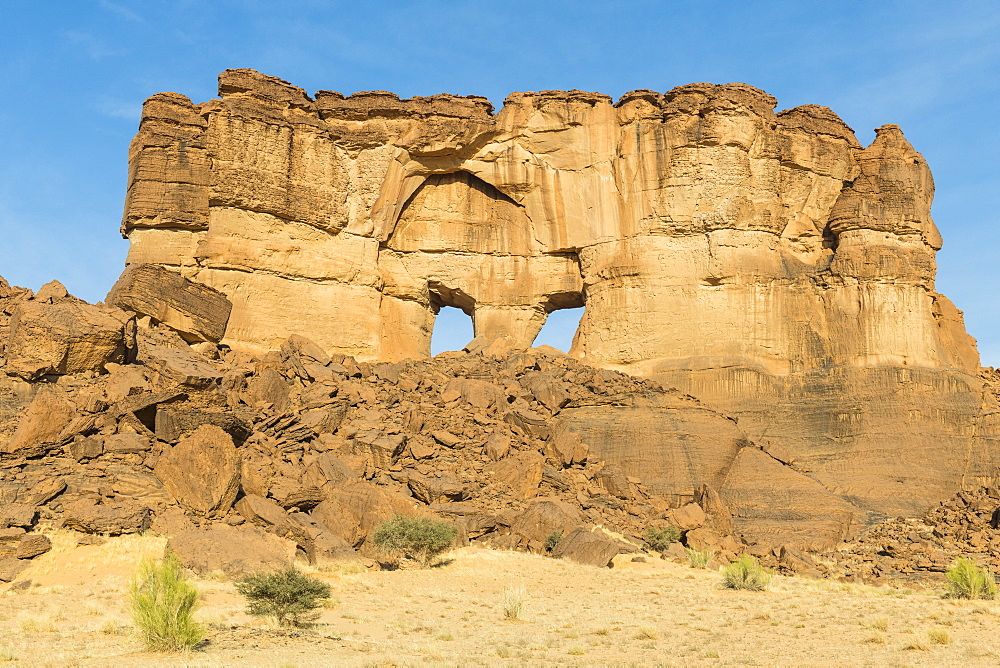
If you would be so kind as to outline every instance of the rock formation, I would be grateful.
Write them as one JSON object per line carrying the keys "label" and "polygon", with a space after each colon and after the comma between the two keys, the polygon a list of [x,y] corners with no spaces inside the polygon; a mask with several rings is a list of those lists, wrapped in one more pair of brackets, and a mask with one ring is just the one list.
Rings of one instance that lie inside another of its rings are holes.
{"label": "rock formation", "polygon": [[[0,282],[0,579],[11,579],[46,545],[31,529],[55,524],[87,533],[161,532],[192,568],[237,574],[287,564],[297,549],[309,560],[373,554],[370,537],[379,524],[399,513],[437,515],[458,525],[460,540],[542,552],[553,531],[565,535],[552,554],[598,565],[641,544],[645,528],[674,524],[687,545],[730,556],[745,549],[792,571],[826,570],[801,550],[827,550],[889,514],[916,517],[956,492],[995,484],[1000,443],[1000,383],[994,370],[982,370],[959,311],[934,289],[934,254],[942,242],[929,213],[933,189],[929,169],[895,125],[883,126],[866,149],[829,109],[810,105],[775,113],[775,99],[745,84],[681,86],[665,93],[634,91],[617,100],[579,91],[512,94],[497,115],[485,98],[442,96],[404,100],[386,92],[308,94],[285,82],[247,69],[220,74],[220,99],[196,105],[176,92],[151,96],[132,147],[123,231],[131,243],[126,269],[103,305],[85,304],[54,281],[36,293]],[[442,306],[459,307],[473,318],[475,337],[463,351],[427,359],[435,315]],[[570,355],[530,348],[549,312],[585,306]],[[873,578],[882,570],[867,566],[843,566],[842,573]],[[976,517],[987,514],[995,489],[977,495]]]}
{"label": "rock formation", "polygon": [[[775,98],[745,84],[690,84],[662,93],[639,89],[618,99],[574,90],[511,94],[497,114],[484,98],[447,96],[405,99],[380,91],[344,95],[324,90],[311,97],[298,87],[251,70],[228,70],[219,76],[221,98],[196,105],[179,93],[156,94],[145,103],[140,130],[132,144],[123,232],[131,240],[129,285],[115,287],[112,302],[127,308],[130,293],[150,293],[137,266],[154,265],[224,294],[233,302],[228,324],[217,314],[227,346],[258,352],[275,349],[293,332],[315,341],[325,352],[387,362],[427,356],[435,314],[442,305],[458,307],[473,317],[475,336],[468,349],[484,350],[499,339],[512,348],[529,347],[550,311],[586,305],[570,354],[590,364],[659,380],[737,418],[745,436],[805,480],[781,485],[839,497],[829,517],[915,515],[963,486],[985,484],[995,479],[1000,427],[995,399],[984,393],[974,341],[965,332],[960,311],[934,289],[935,253],[942,241],[929,213],[934,186],[927,165],[894,125],[883,126],[866,149],[832,110],[811,104],[775,113]],[[667,492],[690,495],[690,484],[718,484],[727,473],[751,476],[730,488],[750,507],[759,505],[760,455],[738,457],[732,450],[696,455],[697,477]],[[621,447],[623,460],[668,467],[677,453],[644,437]],[[639,405],[613,410],[618,421],[644,412]],[[669,427],[650,424],[647,437]]]}

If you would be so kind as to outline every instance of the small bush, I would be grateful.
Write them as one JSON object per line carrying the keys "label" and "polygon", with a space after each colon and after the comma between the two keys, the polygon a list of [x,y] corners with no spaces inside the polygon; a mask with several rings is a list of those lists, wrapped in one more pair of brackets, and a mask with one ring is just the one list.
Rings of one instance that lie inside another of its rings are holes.
{"label": "small bush", "polygon": [[744,553],[735,561],[723,568],[723,583],[726,588],[753,591],[762,591],[770,585],[771,575],[763,568],[755,557]]}
{"label": "small bush", "polygon": [[948,596],[954,598],[977,599],[993,599],[997,591],[996,582],[992,574],[988,569],[977,566],[972,560],[960,557],[946,572],[948,591]]}
{"label": "small bush", "polygon": [[330,586],[316,578],[305,575],[296,569],[292,568],[268,574],[251,575],[236,582],[234,588],[250,602],[247,608],[248,615],[274,617],[279,625],[300,627],[305,626],[319,616],[318,608],[322,606],[324,600],[330,597]]}
{"label": "small bush", "polygon": [[686,547],[685,550],[690,564],[692,568],[702,569],[706,569],[709,563],[715,556],[715,552],[708,548],[700,550],[690,547]]}
{"label": "small bush", "polygon": [[544,548],[546,552],[551,552],[560,543],[564,536],[564,532],[561,530],[555,530],[548,535],[544,543]]}
{"label": "small bush", "polygon": [[182,567],[176,556],[169,555],[164,560],[157,562],[146,561],[140,565],[139,571],[129,590],[132,618],[139,630],[143,641],[149,649],[156,651],[178,651],[190,649],[201,643],[205,635],[204,627],[194,621],[193,616],[199,593],[184,577]]}
{"label": "small bush", "polygon": [[681,531],[675,526],[670,525],[662,528],[654,527],[648,527],[642,536],[651,549],[658,552],[662,552],[667,549],[670,544],[679,541],[681,537]]}
{"label": "small bush", "polygon": [[377,529],[373,537],[374,543],[379,549],[391,554],[401,554],[410,556],[428,566],[442,553],[450,548],[458,533],[456,528],[446,521],[422,517],[397,516]]}

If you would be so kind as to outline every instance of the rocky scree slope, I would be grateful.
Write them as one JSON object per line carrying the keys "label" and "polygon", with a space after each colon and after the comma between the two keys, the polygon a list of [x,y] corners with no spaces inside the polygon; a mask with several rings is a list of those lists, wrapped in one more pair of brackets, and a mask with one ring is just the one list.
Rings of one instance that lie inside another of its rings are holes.
{"label": "rocky scree slope", "polygon": [[[0,385],[0,514],[0,578],[10,581],[28,562],[15,554],[39,526],[64,527],[91,535],[132,533],[150,529],[171,536],[171,546],[192,568],[240,573],[287,565],[298,550],[311,560],[374,557],[371,532],[396,514],[433,515],[452,521],[460,530],[459,541],[543,552],[546,537],[560,530],[564,537],[553,554],[604,566],[619,552],[640,549],[645,528],[673,524],[685,529],[687,543],[733,555],[744,546],[719,491],[703,483],[684,495],[657,494],[614,462],[620,439],[635,438],[636,421],[669,416],[675,440],[692,448],[721,443],[737,452],[752,448],[732,420],[703,407],[697,400],[648,380],[590,367],[553,350],[510,351],[498,355],[455,352],[430,359],[368,364],[343,355],[330,356],[304,337],[292,336],[278,350],[256,357],[205,341],[189,343],[175,329],[111,306],[85,304],[54,281],[35,294],[3,283],[0,293],[0,334],[6,341]],[[678,475],[695,475],[683,469],[684,445],[676,448]]]}

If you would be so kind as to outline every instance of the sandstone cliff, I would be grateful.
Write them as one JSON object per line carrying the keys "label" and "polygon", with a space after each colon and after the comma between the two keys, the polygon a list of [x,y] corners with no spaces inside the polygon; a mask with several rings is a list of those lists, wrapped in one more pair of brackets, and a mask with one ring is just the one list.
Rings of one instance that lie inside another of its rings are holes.
{"label": "sandstone cliff", "polygon": [[[293,332],[309,337],[327,352],[386,362],[427,356],[435,314],[443,304],[460,308],[473,317],[477,351],[499,338],[514,348],[529,347],[551,310],[586,305],[571,353],[587,363],[657,379],[737,418],[744,433],[795,479],[779,485],[828,497],[862,517],[917,513],[958,489],[994,480],[1000,429],[994,398],[984,393],[974,341],[965,333],[961,313],[934,289],[934,255],[942,240],[929,214],[934,185],[925,162],[894,125],[884,125],[866,148],[831,110],[811,104],[775,113],[775,98],[744,84],[690,84],[665,92],[636,90],[618,99],[577,90],[512,94],[497,114],[484,98],[444,96],[406,99],[379,90],[346,96],[325,90],[311,97],[295,86],[251,70],[229,70],[220,75],[220,99],[198,104],[174,92],[149,98],[130,155],[130,180],[122,230],[131,241],[129,265],[158,265],[226,295],[233,304],[222,343],[257,352],[275,349]],[[731,500],[760,530],[790,518],[766,508],[762,451],[733,451],[698,462],[725,477]],[[644,462],[656,448],[638,439],[622,458]],[[691,494],[689,480],[669,493]]]}

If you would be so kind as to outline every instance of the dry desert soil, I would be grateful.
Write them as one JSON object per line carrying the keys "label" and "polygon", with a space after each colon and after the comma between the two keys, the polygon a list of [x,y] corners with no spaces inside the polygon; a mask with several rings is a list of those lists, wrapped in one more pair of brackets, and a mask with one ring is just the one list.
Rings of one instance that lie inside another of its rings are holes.
{"label": "dry desert soil", "polygon": [[[200,649],[178,655],[145,652],[129,620],[125,593],[136,566],[144,558],[161,556],[166,539],[150,536],[112,538],[102,545],[77,545],[73,532],[52,531],[53,548],[0,595],[0,661],[25,666],[241,666],[678,665],[990,665],[1000,664],[1000,602],[945,600],[940,590],[906,590],[776,576],[769,591],[754,593],[722,589],[720,574],[648,557],[643,562],[622,554],[612,569],[583,566],[535,555],[474,548],[457,549],[435,568],[369,572],[356,565],[331,565],[309,571],[330,583],[336,595],[313,628],[294,632],[245,615],[244,603],[224,577],[194,579],[203,596],[197,616],[208,625],[208,640]],[[503,605],[521,596],[524,604],[521,620],[506,619]]]}

